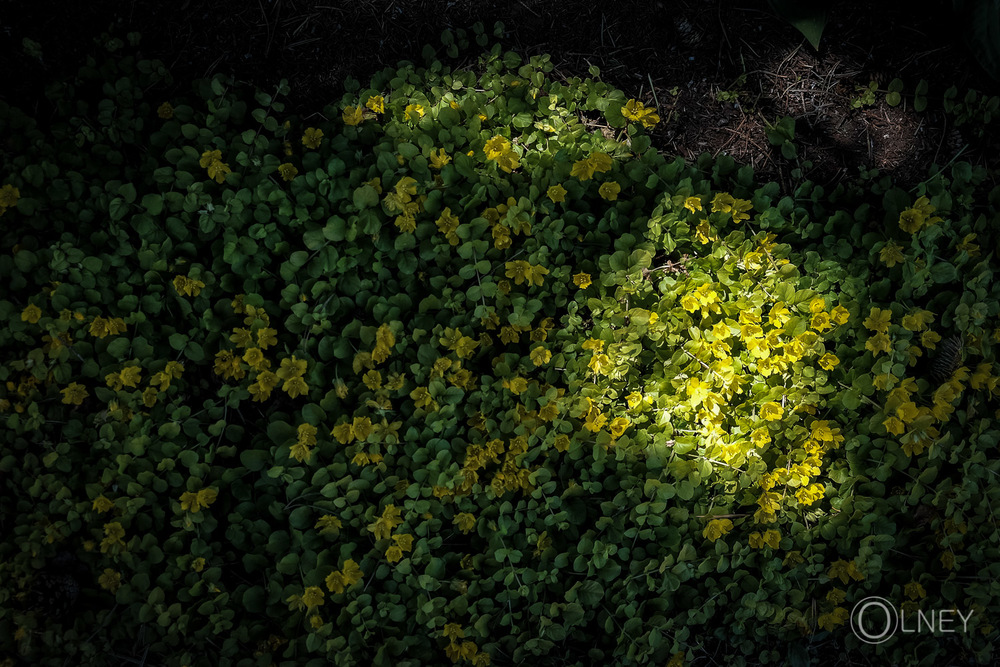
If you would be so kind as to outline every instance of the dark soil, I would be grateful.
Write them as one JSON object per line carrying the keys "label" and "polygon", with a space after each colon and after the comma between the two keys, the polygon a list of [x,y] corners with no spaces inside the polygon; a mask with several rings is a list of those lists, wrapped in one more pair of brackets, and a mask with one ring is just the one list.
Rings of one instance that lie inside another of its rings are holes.
{"label": "dark soil", "polygon": [[[132,30],[142,33],[141,53],[165,61],[180,83],[221,72],[267,90],[286,77],[292,90],[287,111],[305,116],[339,100],[346,76],[364,80],[375,71],[403,59],[419,61],[424,44],[439,45],[443,28],[470,28],[476,21],[505,23],[504,46],[527,55],[550,53],[563,76],[586,76],[589,65],[598,65],[605,80],[648,103],[658,103],[663,122],[657,127],[655,144],[664,152],[692,158],[704,152],[728,154],[757,170],[760,177],[786,183],[796,162],[783,159],[766,139],[767,124],[786,114],[795,117],[800,160],[808,160],[807,175],[820,182],[836,181],[869,166],[891,173],[904,185],[924,179],[932,163],[944,164],[961,152],[962,158],[985,163],[998,148],[995,129],[980,137],[941,109],[941,95],[950,86],[996,92],[996,86],[966,52],[948,2],[837,2],[817,53],[794,28],[773,16],[764,1],[682,2],[499,0],[234,0],[149,3],[96,0],[87,3],[41,0],[28,3],[6,3],[0,18],[0,54],[7,83],[0,88],[0,98],[26,108],[37,108],[46,82],[72,73],[104,30],[121,37]],[[928,109],[915,113],[908,98],[896,108],[885,103],[885,87],[898,75],[911,93],[920,79],[929,81]],[[872,105],[853,109],[851,103],[872,80],[883,90]],[[27,56],[21,43],[26,36],[42,45],[42,62]]]}

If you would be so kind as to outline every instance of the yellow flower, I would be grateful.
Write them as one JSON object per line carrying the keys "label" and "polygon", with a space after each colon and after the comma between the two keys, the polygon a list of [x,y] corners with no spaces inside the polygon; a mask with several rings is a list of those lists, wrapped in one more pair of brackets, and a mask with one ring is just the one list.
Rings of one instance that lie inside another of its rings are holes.
{"label": "yellow flower", "polygon": [[308,148],[315,150],[319,148],[324,134],[322,129],[320,129],[309,127],[304,130],[301,140],[302,144]]}
{"label": "yellow flower", "polygon": [[866,328],[872,331],[883,334],[887,333],[890,324],[892,312],[889,309],[883,310],[873,306],[869,315],[866,319],[863,324]]}
{"label": "yellow flower", "polygon": [[431,151],[430,156],[430,160],[432,168],[441,169],[446,165],[451,162],[451,158],[445,152],[444,148],[440,148],[435,151]]}
{"label": "yellow flower", "polygon": [[33,304],[30,304],[25,307],[21,314],[21,320],[35,325],[39,320],[42,314],[41,308]]}
{"label": "yellow flower", "polygon": [[516,284],[522,284],[528,276],[532,266],[526,261],[522,260],[517,260],[513,261],[505,262],[506,277],[513,278]]}
{"label": "yellow flower", "polygon": [[361,581],[363,573],[357,563],[353,559],[349,559],[344,563],[343,572],[345,583],[349,586]]}
{"label": "yellow flower", "polygon": [[530,359],[536,367],[545,365],[550,361],[552,356],[551,351],[542,346],[536,346],[530,353]]}
{"label": "yellow flower", "polygon": [[761,418],[767,421],[776,421],[781,419],[784,411],[781,405],[775,402],[768,402],[761,406],[760,412]]}
{"label": "yellow flower", "polygon": [[595,170],[595,165],[588,159],[583,159],[574,162],[571,172],[571,176],[581,181],[585,181],[592,178]]}
{"label": "yellow flower", "polygon": [[972,242],[977,239],[977,234],[973,233],[965,236],[962,242],[957,246],[957,250],[966,252],[971,257],[977,257],[980,253],[980,246]]}
{"label": "yellow flower", "polygon": [[905,424],[901,420],[894,416],[889,416],[883,421],[883,425],[886,428],[887,432],[893,435],[901,435],[906,431]]}
{"label": "yellow flower", "polygon": [[935,318],[934,314],[925,310],[919,309],[914,312],[903,317],[901,323],[904,328],[913,332],[920,332],[926,330],[929,324],[933,322]]}
{"label": "yellow flower", "polygon": [[818,361],[818,363],[823,370],[832,371],[839,363],[839,358],[830,353],[825,353]]}
{"label": "yellow flower", "polygon": [[891,341],[887,335],[883,333],[877,333],[866,341],[865,346],[866,349],[873,352],[876,356],[880,353],[889,353],[891,349]]}
{"label": "yellow flower", "polygon": [[613,438],[619,438],[632,423],[627,418],[621,417],[616,417],[609,425],[609,431]]}
{"label": "yellow flower", "polygon": [[848,310],[842,306],[838,305],[830,313],[832,321],[838,325],[844,325],[849,319],[850,315]]}
{"label": "yellow flower", "polygon": [[329,515],[323,515],[317,522],[313,528],[318,529],[320,534],[337,534],[342,527],[342,523],[339,518]]}
{"label": "yellow flower", "polygon": [[113,522],[104,525],[104,530],[105,536],[101,542],[101,553],[108,553],[120,549],[124,549],[126,545],[123,539],[125,534],[125,530],[119,522]]}
{"label": "yellow flower", "polygon": [[290,181],[299,173],[296,167],[289,163],[283,163],[278,167],[278,171],[282,177],[286,181]]}
{"label": "yellow flower", "polygon": [[349,126],[358,126],[363,120],[363,107],[348,106],[343,109],[342,116],[344,123]]}
{"label": "yellow flower", "polygon": [[132,388],[137,388],[138,383],[140,380],[140,368],[133,366],[124,368],[120,371],[119,376],[121,384],[124,386]]}
{"label": "yellow flower", "polygon": [[891,268],[897,264],[905,262],[905,258],[902,252],[902,247],[891,240],[880,250],[879,255],[881,261]]}
{"label": "yellow flower", "polygon": [[921,344],[926,348],[930,350],[936,349],[936,343],[940,342],[941,336],[937,333],[933,331],[924,331],[921,336]]}
{"label": "yellow flower", "polygon": [[914,600],[927,597],[926,591],[919,582],[912,581],[904,586],[904,594]]}
{"label": "yellow flower", "polygon": [[806,506],[813,504],[824,497],[825,493],[825,487],[821,484],[813,484],[801,488],[796,492],[795,496],[799,503]]}
{"label": "yellow flower", "polygon": [[81,385],[75,382],[71,382],[68,386],[61,390],[63,397],[61,402],[64,404],[79,406],[89,395],[85,388]]}
{"label": "yellow flower", "polygon": [[717,240],[717,236],[715,235],[714,230],[709,224],[707,219],[702,219],[695,229],[695,237],[700,243],[705,244],[711,243],[713,241]]}
{"label": "yellow flower", "polygon": [[844,607],[837,607],[828,613],[820,614],[817,618],[817,625],[822,629],[831,633],[837,626],[843,625],[849,618],[849,612]]}
{"label": "yellow flower", "polygon": [[713,542],[729,532],[733,529],[733,522],[729,519],[714,519],[709,522],[703,531],[703,537],[707,538],[709,541]]}
{"label": "yellow flower", "polygon": [[547,195],[550,200],[555,203],[564,202],[567,191],[560,183],[552,186],[547,189]]}
{"label": "yellow flower", "polygon": [[715,195],[711,203],[713,213],[718,212],[728,213],[732,211],[732,206],[735,200],[730,193],[720,192]]}
{"label": "yellow flower", "polygon": [[325,582],[324,582],[330,592],[337,594],[343,593],[345,589],[345,585],[348,585],[342,572],[338,571],[335,571],[326,577]]}
{"label": "yellow flower", "polygon": [[699,212],[703,210],[702,202],[700,197],[696,196],[690,196],[685,199],[683,207],[693,213]]}
{"label": "yellow flower", "polygon": [[630,99],[622,109],[622,115],[628,120],[640,122],[644,127],[648,128],[653,126],[661,120],[654,109],[646,108],[643,104],[634,99]]}
{"label": "yellow flower", "polygon": [[111,510],[115,507],[114,503],[110,500],[102,495],[101,495],[94,499],[92,506],[92,509],[100,513],[104,513]]}
{"label": "yellow flower", "polygon": [[311,586],[306,588],[301,598],[307,609],[311,611],[311,610],[320,606],[324,603],[324,592],[317,586]]}
{"label": "yellow flower", "polygon": [[912,208],[901,211],[898,223],[900,228],[911,234],[917,233],[926,221],[926,217],[917,209]]}
{"label": "yellow flower", "polygon": [[458,514],[454,517],[453,522],[463,533],[468,534],[474,527],[476,522],[475,518],[472,514],[463,512]]}
{"label": "yellow flower", "polygon": [[587,366],[595,373],[601,375],[606,375],[614,367],[608,355],[604,354],[594,354]]}
{"label": "yellow flower", "polygon": [[752,210],[753,205],[750,201],[739,199],[734,199],[731,208],[732,219],[735,224],[750,219],[749,211]]}
{"label": "yellow flower", "polygon": [[199,161],[199,166],[203,168],[209,167],[212,163],[222,161],[222,155],[221,150],[208,150],[203,152]]}
{"label": "yellow flower", "polygon": [[380,95],[370,96],[366,102],[365,106],[372,111],[378,114],[384,113],[384,98]]}
{"label": "yellow flower", "polygon": [[612,201],[616,201],[621,190],[621,186],[615,181],[610,181],[602,184],[599,189],[599,194],[604,200]]}
{"label": "yellow flower", "polygon": [[425,115],[425,111],[421,104],[408,104],[404,110],[404,115],[407,120],[418,120]]}
{"label": "yellow flower", "polygon": [[373,431],[373,426],[369,417],[354,417],[352,424],[352,430],[354,437],[361,441],[365,441]]}
{"label": "yellow flower", "polygon": [[577,287],[581,289],[585,289],[591,285],[591,277],[589,273],[581,272],[573,276],[573,282]]}
{"label": "yellow flower", "polygon": [[121,584],[121,574],[110,568],[105,568],[102,574],[98,579],[99,586],[104,589],[112,593],[116,593]]}
{"label": "yellow flower", "polygon": [[858,581],[864,580],[864,576],[857,567],[853,560],[847,561],[840,559],[832,564],[827,574],[830,579],[840,579],[842,583],[846,584],[850,578]]}
{"label": "yellow flower", "polygon": [[157,108],[157,113],[158,117],[165,120],[172,118],[174,114],[174,110],[172,106],[169,102],[164,102]]}
{"label": "yellow flower", "polygon": [[831,328],[830,317],[826,312],[820,312],[813,315],[811,322],[811,327],[817,331],[821,332]]}

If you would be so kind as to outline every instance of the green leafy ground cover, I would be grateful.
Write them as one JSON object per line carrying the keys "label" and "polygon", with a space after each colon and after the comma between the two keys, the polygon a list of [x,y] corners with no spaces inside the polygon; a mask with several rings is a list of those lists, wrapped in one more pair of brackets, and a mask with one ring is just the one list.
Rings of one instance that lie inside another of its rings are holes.
{"label": "green leafy ground cover", "polygon": [[[0,547],[0,645],[8,663],[114,665],[109,647],[133,645],[142,631],[151,655],[164,665],[695,664],[707,652],[734,664],[809,663],[837,650],[903,665],[990,660],[997,608],[995,350],[999,304],[993,278],[999,192],[987,171],[952,163],[909,193],[871,172],[831,192],[804,181],[789,195],[726,158],[688,164],[659,155],[646,134],[657,112],[594,79],[555,80],[546,56],[527,60],[493,46],[471,71],[451,71],[437,62],[386,69],[319,116],[285,119],[279,90],[250,97],[221,78],[200,82],[193,102],[150,97],[167,76],[162,64],[117,55],[48,90],[59,114],[42,125],[15,108],[0,107],[3,242],[0,346],[4,540]],[[898,601],[911,611],[953,608],[973,613],[966,633],[896,637],[875,648],[862,643],[847,628],[851,605],[872,594]],[[89,569],[78,608],[60,617],[39,610],[37,578],[48,559],[68,548]],[[965,346],[960,358],[929,363],[957,335]],[[607,125],[607,133],[588,131],[585,119]]]}

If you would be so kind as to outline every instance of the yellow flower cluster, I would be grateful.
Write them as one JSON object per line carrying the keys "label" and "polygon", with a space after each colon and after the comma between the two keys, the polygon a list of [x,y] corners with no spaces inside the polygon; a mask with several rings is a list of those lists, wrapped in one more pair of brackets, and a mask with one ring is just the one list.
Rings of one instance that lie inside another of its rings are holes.
{"label": "yellow flower cluster", "polygon": [[460,240],[456,232],[460,223],[458,217],[452,213],[450,207],[444,209],[439,217],[436,221],[436,225],[439,231],[444,234],[450,245],[454,246],[459,244]]}
{"label": "yellow flower cluster", "polygon": [[125,531],[120,522],[112,522],[104,525],[104,531],[105,537],[101,540],[100,549],[102,553],[114,555],[123,551],[127,548],[124,541]]}
{"label": "yellow flower cluster", "polygon": [[720,312],[720,298],[717,292],[713,288],[712,283],[703,283],[695,288],[692,292],[681,297],[680,304],[683,309],[692,313],[700,309],[703,317],[709,317],[711,314]]}
{"label": "yellow flower cluster", "polygon": [[121,369],[118,373],[110,373],[105,376],[107,386],[117,391],[125,387],[136,388],[141,378],[141,369],[137,366],[130,366]]}
{"label": "yellow flower cluster", "polygon": [[339,571],[335,571],[326,577],[325,584],[330,592],[337,594],[343,593],[345,589],[361,581],[363,573],[358,564],[353,559],[349,559],[344,562],[343,568]]}
{"label": "yellow flower cluster", "polygon": [[170,387],[172,379],[179,379],[184,371],[184,366],[180,362],[174,361],[168,361],[163,370],[154,374],[150,380],[150,385],[158,388],[159,391],[165,391]]}
{"label": "yellow flower cluster", "polygon": [[213,179],[219,184],[223,183],[226,177],[231,171],[229,165],[223,162],[221,150],[207,150],[203,152],[199,161],[199,165],[207,170],[208,177]]}
{"label": "yellow flower cluster", "polygon": [[854,560],[848,561],[841,559],[832,564],[827,574],[830,579],[838,579],[845,584],[851,579],[856,581],[860,581],[864,579],[864,575],[859,569]]}
{"label": "yellow flower cluster", "polygon": [[387,504],[380,517],[366,527],[371,534],[372,532],[376,540],[387,539],[399,524],[403,523],[401,516],[400,510],[392,504]]}
{"label": "yellow flower cluster", "polygon": [[570,175],[575,178],[581,181],[587,181],[594,177],[595,173],[603,173],[611,170],[613,164],[613,160],[608,154],[601,152],[594,152],[586,158],[574,162]]}
{"label": "yellow flower cluster", "polygon": [[480,652],[478,646],[471,640],[459,642],[460,638],[464,640],[465,632],[457,623],[446,623],[441,634],[450,641],[445,650],[446,655],[454,664],[466,659],[474,667],[488,667],[491,663],[491,658],[488,653]]}
{"label": "yellow flower cluster", "polygon": [[316,438],[317,432],[317,428],[311,424],[305,423],[297,426],[297,441],[292,445],[290,454],[292,458],[299,462],[310,461],[312,454],[312,447],[316,446],[317,442]]}
{"label": "yellow flower cluster", "polygon": [[293,354],[290,358],[286,358],[281,360],[279,369],[275,374],[277,378],[283,381],[282,388],[292,399],[308,393],[309,388],[303,378],[307,369],[307,361],[297,359]]}
{"label": "yellow flower cluster", "polygon": [[186,276],[178,275],[173,279],[173,285],[178,294],[188,296],[199,296],[201,289],[205,287],[205,283],[200,280],[194,279]]}
{"label": "yellow flower cluster", "polygon": [[411,177],[404,176],[396,184],[391,192],[387,193],[383,199],[384,206],[389,213],[398,213],[394,224],[403,232],[412,233],[416,226],[416,215],[423,210],[423,202],[427,196],[422,195],[416,199],[412,198],[417,195],[416,180]]}
{"label": "yellow flower cluster", "polygon": [[497,135],[486,142],[483,149],[487,160],[495,161],[500,169],[507,173],[511,173],[515,169],[520,168],[519,156],[508,139],[500,135]]}
{"label": "yellow flower cluster", "polygon": [[781,536],[779,531],[771,529],[772,530],[765,530],[763,534],[757,531],[750,533],[749,538],[749,543],[752,548],[760,549],[766,546],[776,550],[779,546]]}
{"label": "yellow flower cluster", "polygon": [[633,99],[629,99],[622,109],[622,115],[628,120],[635,122],[639,122],[646,128],[650,128],[656,125],[660,119],[654,108],[646,108],[643,103]]}
{"label": "yellow flower cluster", "polygon": [[[510,196],[506,203],[499,204],[495,207],[489,207],[480,215],[490,223],[495,247],[502,250],[511,247],[511,233],[518,235],[522,234],[531,235],[531,220],[535,211],[511,211],[517,207],[517,200]],[[508,212],[513,213],[508,217]]]}
{"label": "yellow flower cluster", "polygon": [[543,282],[543,277],[549,273],[548,269],[541,265],[532,265],[528,262],[523,260],[514,260],[505,263],[505,276],[514,280],[515,285],[519,285],[526,282],[530,285],[542,286]]}
{"label": "yellow flower cluster", "polygon": [[123,318],[105,318],[100,316],[96,316],[89,326],[89,334],[99,338],[103,338],[109,335],[116,335],[125,332],[127,328]]}
{"label": "yellow flower cluster", "polygon": [[734,198],[730,193],[717,193],[713,199],[711,204],[713,213],[721,212],[731,214],[733,222],[737,224],[750,218],[749,212],[754,207],[750,201]]}
{"label": "yellow flower cluster", "polygon": [[195,492],[186,491],[180,497],[181,507],[182,511],[189,511],[193,513],[198,513],[202,509],[206,508],[217,500],[218,493],[214,488],[208,487]]}
{"label": "yellow flower cluster", "polygon": [[396,533],[391,535],[394,544],[388,547],[385,553],[386,558],[389,563],[395,563],[401,560],[404,554],[412,551],[413,535],[406,533]]}

